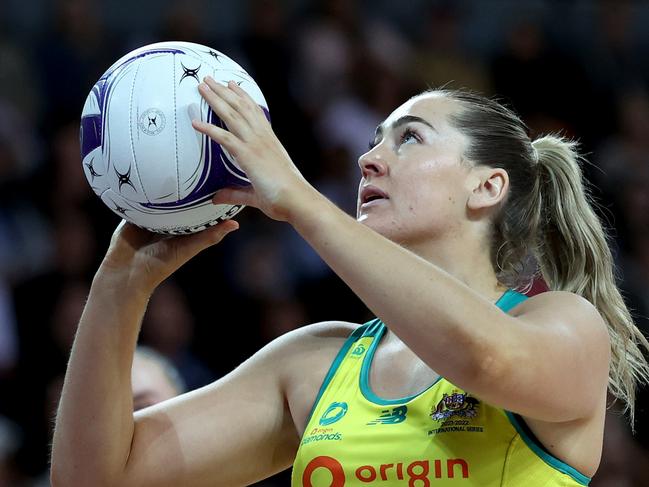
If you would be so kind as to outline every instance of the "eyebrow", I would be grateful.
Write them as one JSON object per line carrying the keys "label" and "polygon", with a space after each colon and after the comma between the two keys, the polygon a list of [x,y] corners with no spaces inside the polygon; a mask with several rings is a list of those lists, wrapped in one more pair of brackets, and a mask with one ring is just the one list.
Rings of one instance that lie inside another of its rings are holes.
{"label": "eyebrow", "polygon": [[[391,125],[391,129],[394,130],[407,123],[415,122],[423,124],[432,129],[433,131],[438,132],[436,128],[426,120],[420,117],[415,116],[411,115],[406,115],[401,117],[395,121]],[[384,125],[380,124],[375,131],[375,139],[382,137],[384,130]]]}

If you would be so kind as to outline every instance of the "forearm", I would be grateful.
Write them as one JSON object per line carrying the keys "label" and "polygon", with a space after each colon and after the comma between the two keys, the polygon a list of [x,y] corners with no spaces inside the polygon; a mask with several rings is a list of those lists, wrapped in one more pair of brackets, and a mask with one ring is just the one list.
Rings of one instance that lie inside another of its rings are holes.
{"label": "forearm", "polygon": [[141,320],[145,310],[148,296],[131,290],[125,279],[100,270],[95,277],[88,300],[80,321],[69,361],[56,421],[52,454],[52,477],[62,485],[99,485],[115,481],[123,470],[128,458],[133,432],[133,412],[131,382],[131,366]]}
{"label": "forearm", "polygon": [[[512,325],[510,318],[499,311],[491,302],[445,271],[385,238],[342,212],[322,196],[303,199],[305,203],[292,216],[291,222],[296,229],[366,305],[379,317],[421,358],[438,373],[448,377],[459,376],[465,383],[489,365],[496,366],[494,352],[504,349],[507,332]],[[495,337],[500,337],[502,343],[498,344]]]}

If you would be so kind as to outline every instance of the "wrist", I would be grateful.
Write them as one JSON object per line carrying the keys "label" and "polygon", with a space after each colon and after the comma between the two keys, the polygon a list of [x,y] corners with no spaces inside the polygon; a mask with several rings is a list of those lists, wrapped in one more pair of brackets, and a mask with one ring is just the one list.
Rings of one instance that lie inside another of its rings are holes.
{"label": "wrist", "polygon": [[136,270],[129,268],[114,268],[105,262],[103,262],[95,274],[92,283],[93,290],[106,294],[107,293],[117,296],[121,299],[125,299],[129,300],[133,299],[145,302],[150,298],[156,287],[153,283],[145,283]]}
{"label": "wrist", "polygon": [[342,210],[320,193],[315,190],[310,194],[306,194],[302,199],[292,206],[292,210],[288,221],[299,234],[309,242],[311,238],[321,235],[322,231],[326,231],[336,218],[347,216]]}

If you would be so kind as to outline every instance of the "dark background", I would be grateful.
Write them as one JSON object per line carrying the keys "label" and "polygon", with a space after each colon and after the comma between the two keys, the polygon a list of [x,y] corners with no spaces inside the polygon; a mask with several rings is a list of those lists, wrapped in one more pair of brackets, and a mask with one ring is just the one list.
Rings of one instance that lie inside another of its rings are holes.
{"label": "dark background", "polygon": [[[305,176],[346,211],[354,212],[358,178],[357,157],[364,151],[376,125],[400,103],[429,86],[468,87],[503,99],[523,116],[534,134],[556,132],[578,139],[590,162],[583,166],[610,232],[622,290],[644,332],[648,330],[649,281],[649,2],[611,1],[365,1],[321,0],[186,1],[0,0],[0,385],[0,485],[47,486],[46,469],[53,415],[73,334],[94,272],[118,220],[91,191],[83,175],[79,155],[78,128],[82,105],[92,85],[114,60],[138,46],[162,40],[184,40],[204,43],[231,56],[250,72],[266,96],[276,132]],[[141,339],[174,361],[190,387],[198,387],[222,376],[271,339],[291,329],[319,320],[338,319],[361,322],[370,318],[369,312],[287,225],[270,221],[252,208],[238,216],[242,229],[183,268],[153,296]],[[602,466],[592,486],[647,486],[649,422],[643,397],[638,403],[635,438],[617,413],[609,414]],[[264,482],[266,486],[289,485],[286,474]]]}

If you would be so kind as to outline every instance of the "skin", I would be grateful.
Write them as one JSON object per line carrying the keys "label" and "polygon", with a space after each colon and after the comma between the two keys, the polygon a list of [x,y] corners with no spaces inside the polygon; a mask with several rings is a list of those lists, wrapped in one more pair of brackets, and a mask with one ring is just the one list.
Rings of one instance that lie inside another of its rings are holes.
{"label": "skin", "polygon": [[[586,475],[593,475],[600,461],[609,363],[609,341],[605,323],[591,304],[571,293],[550,292],[531,298],[506,315],[493,304],[503,292],[489,260],[487,233],[489,220],[505,200],[510,184],[505,170],[475,166],[462,159],[468,140],[448,123],[448,115],[459,109],[453,101],[429,94],[404,103],[384,122],[375,146],[360,158],[361,187],[371,183],[389,197],[367,205],[359,203],[357,219],[349,217],[324,198],[301,175],[273,133],[261,110],[234,82],[224,87],[207,78],[198,89],[230,131],[195,121],[193,126],[225,146],[252,180],[252,188],[219,190],[214,203],[238,203],[256,207],[272,219],[289,222],[390,330],[378,349],[370,375],[373,390],[389,399],[419,392],[440,375],[492,404],[521,414],[548,450]],[[129,225],[120,225],[96,275],[72,351],[56,425],[52,461],[52,485],[246,485],[290,466],[320,384],[343,341],[357,325],[343,322],[320,323],[301,328],[276,339],[227,376],[211,385],[131,415],[130,367],[140,322],[152,290],[186,261],[239,226],[229,220],[200,234],[171,239],[152,235]],[[424,120],[401,124],[405,115]]]}

